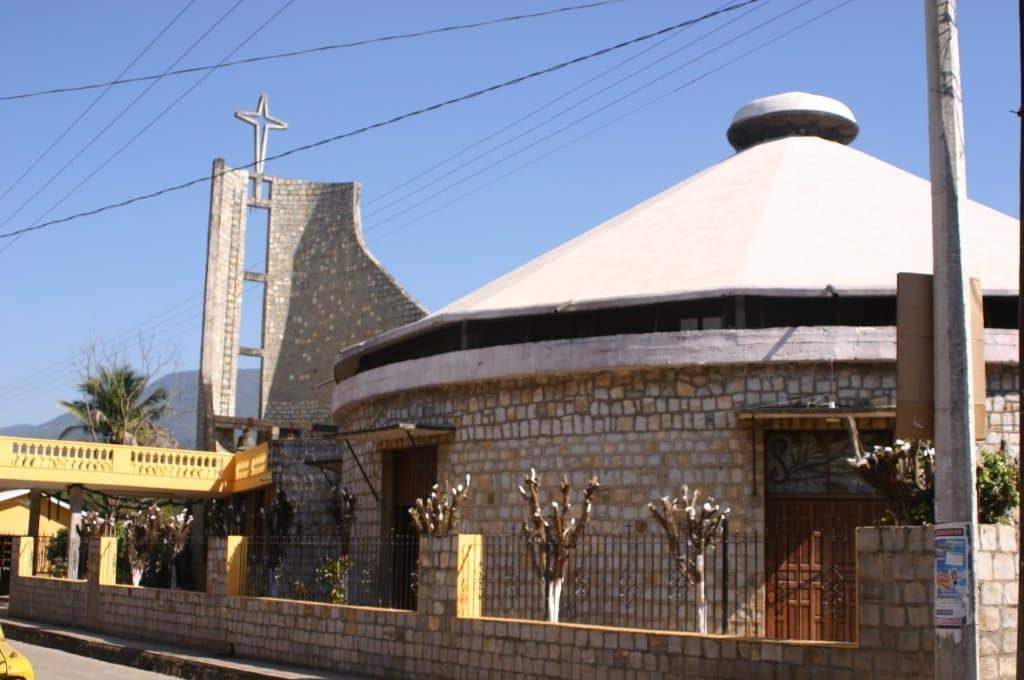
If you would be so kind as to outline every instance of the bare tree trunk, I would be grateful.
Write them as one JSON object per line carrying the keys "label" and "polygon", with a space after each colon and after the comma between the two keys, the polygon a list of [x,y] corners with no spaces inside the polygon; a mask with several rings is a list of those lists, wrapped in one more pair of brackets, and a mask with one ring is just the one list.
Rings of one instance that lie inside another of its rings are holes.
{"label": "bare tree trunk", "polygon": [[706,593],[705,570],[705,557],[703,553],[700,553],[695,556],[696,569],[697,621],[699,633],[707,633],[707,612]]}
{"label": "bare tree trunk", "polygon": [[177,568],[173,561],[170,566],[170,589],[174,590],[178,588]]}
{"label": "bare tree trunk", "polygon": [[545,614],[547,622],[557,623],[559,619],[560,601],[564,576],[559,576],[545,583],[546,596],[545,603]]}

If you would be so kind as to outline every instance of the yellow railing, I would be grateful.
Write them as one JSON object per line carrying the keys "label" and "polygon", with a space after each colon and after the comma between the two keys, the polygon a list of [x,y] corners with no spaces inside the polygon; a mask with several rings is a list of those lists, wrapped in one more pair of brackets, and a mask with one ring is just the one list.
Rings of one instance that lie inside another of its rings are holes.
{"label": "yellow railing", "polygon": [[[37,488],[62,487],[72,484],[111,490],[160,491],[208,494],[233,493],[235,479],[243,481],[246,490],[269,483],[266,446],[237,454],[202,451],[0,436],[0,484],[9,488],[13,485],[33,486]],[[235,457],[245,458],[244,475],[239,479]]]}
{"label": "yellow railing", "polygon": [[231,491],[237,493],[251,490],[269,484],[271,480],[271,474],[269,466],[268,443],[263,443],[253,448],[242,451],[234,455],[233,465],[234,469],[231,481]]}

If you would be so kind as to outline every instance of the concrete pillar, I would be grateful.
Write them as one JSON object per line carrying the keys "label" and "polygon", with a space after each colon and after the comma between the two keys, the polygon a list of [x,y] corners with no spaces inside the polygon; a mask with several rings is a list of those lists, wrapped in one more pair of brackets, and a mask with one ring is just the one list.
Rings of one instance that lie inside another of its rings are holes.
{"label": "concrete pillar", "polygon": [[29,496],[29,519],[27,532],[27,536],[38,537],[39,533],[39,528],[42,500],[42,491],[38,489],[31,489]]}
{"label": "concrete pillar", "polygon": [[458,539],[457,580],[457,604],[456,613],[459,618],[477,618],[482,616],[483,586],[483,543],[481,535],[467,535],[459,534]]}
{"label": "concrete pillar", "polygon": [[68,533],[67,578],[78,579],[81,537],[80,533],[83,489],[78,484],[69,488],[70,519]]}
{"label": "concrete pillar", "polygon": [[[965,248],[962,213],[966,198],[963,108],[960,73],[956,0],[925,0],[930,162],[933,234],[933,279],[935,458],[935,517],[937,530],[944,523],[966,523],[969,537],[967,564],[977,564],[973,557],[977,541],[972,368],[972,346],[968,279],[965,270]],[[936,627],[935,679],[971,680],[978,677],[977,579],[968,571],[966,623],[957,629]]]}

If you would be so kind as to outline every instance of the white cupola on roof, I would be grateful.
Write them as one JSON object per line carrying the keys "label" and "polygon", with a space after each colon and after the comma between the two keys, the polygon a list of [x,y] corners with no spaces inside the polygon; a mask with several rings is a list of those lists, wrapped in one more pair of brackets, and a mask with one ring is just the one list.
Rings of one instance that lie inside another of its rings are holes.
{"label": "white cupola on roof", "polygon": [[727,132],[728,141],[738,152],[760,143],[790,136],[813,136],[847,145],[858,135],[859,127],[852,111],[840,101],[824,96],[801,92],[789,92],[752,100],[744,105],[737,111]]}

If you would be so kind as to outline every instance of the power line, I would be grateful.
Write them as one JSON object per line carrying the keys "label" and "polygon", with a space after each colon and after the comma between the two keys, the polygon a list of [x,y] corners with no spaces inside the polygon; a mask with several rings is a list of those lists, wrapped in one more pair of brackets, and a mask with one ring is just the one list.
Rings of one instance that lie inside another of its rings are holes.
{"label": "power line", "polygon": [[150,75],[127,78],[118,77],[112,81],[29,92],[12,95],[0,96],[0,101],[8,101],[55,94],[74,92],[159,79],[165,76],[174,76],[262,62],[356,47],[385,42],[422,37],[429,35],[475,28],[594,8],[620,2],[624,0],[603,0],[584,4],[564,7],[543,11],[469,23],[448,26],[406,33],[382,36],[345,43],[341,43],[223,62],[213,65],[198,66],[171,71],[160,75]]}
{"label": "power line", "polygon": [[[765,0],[764,4],[754,6],[712,30],[611,83],[528,128],[509,139],[502,142],[460,164],[416,189],[385,205],[383,210],[421,192],[427,188],[467,167],[498,150],[524,137],[609,90],[706,39],[761,8],[771,0]],[[661,79],[731,43],[738,39],[775,21],[798,9],[812,0],[806,1],[790,9],[725,43],[704,53],[649,83],[604,106],[541,138],[511,154],[474,172],[474,176],[508,160],[559,133],[584,121],[616,103],[657,82]],[[433,194],[393,213],[366,230],[367,232],[408,212],[442,194],[464,182],[467,178],[463,178]]]}
{"label": "power line", "polygon": [[420,224],[422,220],[499,183],[511,176],[518,173],[603,130],[697,83],[739,61],[779,41],[814,22],[822,19],[843,7],[853,2],[853,0],[844,1],[747,50],[715,67],[652,99],[576,137],[544,154],[516,167],[484,184],[464,193],[437,207],[378,236],[373,242],[379,242],[415,225]]}
{"label": "power line", "polygon": [[[374,123],[308,144],[302,145],[268,157],[266,161],[276,160],[345,139],[460,103],[549,74],[670,32],[764,0],[742,0],[723,8],[616,44],[515,78]],[[255,166],[254,162],[235,168],[227,169],[210,177],[205,176],[97,208],[0,234],[0,238],[9,238],[55,225],[98,214],[194,186],[231,172],[243,170]]]}
{"label": "power line", "polygon": [[[0,223],[0,227],[5,226],[67,170],[74,163],[80,158],[104,135],[115,125],[143,98],[160,82],[157,78],[147,87],[133,98],[126,106],[83,146],[55,173],[51,176],[15,210],[11,213]],[[165,73],[169,71],[190,53],[242,4],[243,0],[238,1],[223,14],[190,45],[165,69]],[[64,196],[65,200],[77,187]],[[43,218],[39,217],[36,222]]]}
{"label": "power line", "polygon": [[[466,146],[408,179],[363,203],[364,207],[377,203],[390,195],[406,187],[471,150],[511,129],[610,73],[677,37],[685,31],[686,27],[670,33],[660,40],[591,77],[550,100],[497,130]],[[397,200],[402,200],[412,194],[407,194]],[[386,208],[393,204],[393,202],[383,206]],[[726,2],[723,6],[730,4]]]}
{"label": "power line", "polygon": [[[114,85],[108,85],[103,90],[58,136],[0,195],[0,202],[32,171],[111,90]],[[183,8],[174,15],[171,19],[128,64],[120,72],[114,79],[120,79],[140,60],[197,0],[189,0]]]}
{"label": "power line", "polygon": [[[61,198],[36,219],[36,224],[54,211],[79,189],[100,172],[168,113],[172,110],[186,97],[207,79],[215,71],[207,71],[149,122],[90,173]],[[289,0],[230,51],[223,59],[228,59],[258,34],[296,1]],[[244,0],[239,0],[232,10],[240,4]]]}

